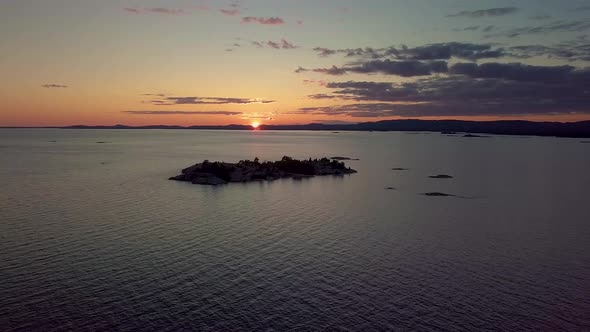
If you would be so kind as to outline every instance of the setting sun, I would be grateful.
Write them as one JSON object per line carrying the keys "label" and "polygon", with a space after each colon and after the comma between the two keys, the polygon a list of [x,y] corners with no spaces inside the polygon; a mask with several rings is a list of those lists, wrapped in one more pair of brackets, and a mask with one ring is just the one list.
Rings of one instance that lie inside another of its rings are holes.
{"label": "setting sun", "polygon": [[252,122],[251,125],[254,129],[257,129],[260,125],[260,123],[258,122]]}

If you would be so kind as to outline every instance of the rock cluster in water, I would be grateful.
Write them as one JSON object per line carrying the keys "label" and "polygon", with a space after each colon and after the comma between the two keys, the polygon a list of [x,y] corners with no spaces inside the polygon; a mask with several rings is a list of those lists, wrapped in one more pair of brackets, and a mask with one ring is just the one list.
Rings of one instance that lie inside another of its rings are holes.
{"label": "rock cluster in water", "polygon": [[170,178],[170,180],[183,181],[204,185],[220,185],[232,182],[246,182],[264,180],[270,181],[282,178],[292,177],[299,180],[303,177],[308,177],[328,175],[339,175],[356,173],[357,171],[345,166],[343,162],[326,158],[318,159],[298,160],[285,156],[281,160],[272,162],[269,161],[261,162],[256,157],[253,161],[247,160],[242,160],[237,163],[215,162],[211,162],[207,160],[189,167],[182,170],[182,174]]}
{"label": "rock cluster in water", "polygon": [[429,178],[436,179],[451,179],[454,177],[449,175],[443,174],[438,174],[440,175],[435,175],[429,176]]}

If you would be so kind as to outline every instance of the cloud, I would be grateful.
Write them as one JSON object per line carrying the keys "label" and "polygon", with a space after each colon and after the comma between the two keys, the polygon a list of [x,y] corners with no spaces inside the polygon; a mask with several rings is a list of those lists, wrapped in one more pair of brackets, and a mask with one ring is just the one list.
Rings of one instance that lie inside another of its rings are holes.
{"label": "cloud", "polygon": [[586,42],[583,40],[576,41],[564,42],[554,46],[534,45],[529,45],[515,46],[508,49],[512,57],[527,59],[528,58],[542,56],[550,58],[554,58],[571,61],[590,61],[590,43]]}
{"label": "cloud", "polygon": [[344,67],[339,67],[333,66],[330,68],[323,68],[307,69],[300,67],[294,72],[298,73],[310,71],[330,75],[343,75],[347,73],[372,74],[377,73],[389,75],[395,75],[404,77],[427,76],[436,73],[446,73],[448,69],[446,61],[420,61],[414,60],[396,61],[387,60],[375,60],[363,62],[356,65],[348,65]]}
{"label": "cloud", "polygon": [[325,57],[336,54],[343,54],[347,57],[354,57],[371,58],[375,59],[380,58],[386,56],[385,51],[388,49],[384,48],[379,49],[367,48],[359,48],[335,49],[331,49],[324,47],[316,47],[312,49],[320,55],[318,56]]}
{"label": "cloud", "polygon": [[546,34],[558,32],[581,32],[590,29],[590,20],[578,20],[576,21],[557,21],[550,23],[538,26],[518,28],[502,31],[494,34],[490,34],[485,36],[486,38],[499,37],[505,37],[512,38],[517,37],[523,35]]}
{"label": "cloud", "polygon": [[338,50],[334,50],[323,47],[316,47],[312,49],[317,52],[318,52],[318,55],[322,57],[325,57],[338,53]]}
{"label": "cloud", "polygon": [[68,88],[68,86],[67,85],[57,84],[45,84],[41,86],[44,88]]}
{"label": "cloud", "polygon": [[[491,44],[483,44],[452,42],[446,43],[437,43],[414,47],[408,47],[404,45],[400,47],[392,46],[385,48],[379,48],[331,49],[323,47],[317,47],[313,49],[319,56],[324,57],[336,54],[343,54],[347,57],[357,57],[367,59],[374,59],[391,58],[401,60],[448,60],[453,57],[475,61],[488,58],[498,58],[506,55],[502,48],[498,48]],[[495,26],[488,26],[483,28],[484,31],[491,31]]]}
{"label": "cloud", "polygon": [[241,13],[240,10],[236,9],[221,9],[218,11],[225,15],[230,16],[236,16],[240,14]]}
{"label": "cloud", "polygon": [[493,49],[492,44],[478,44],[468,43],[450,42],[448,43],[441,43],[431,44],[423,46],[411,48],[404,47],[400,48],[389,48],[386,53],[387,55],[391,55],[398,59],[413,60],[447,60],[453,57],[474,61],[487,58],[498,58],[504,56],[505,54],[503,49]]}
{"label": "cloud", "polygon": [[385,60],[376,60],[364,62],[358,66],[350,67],[345,68],[349,71],[357,73],[378,73],[390,75],[396,75],[404,77],[425,76],[435,73],[444,73],[448,70],[446,61],[418,61],[414,60],[398,61],[392,61],[387,59]]}
{"label": "cloud", "polygon": [[173,15],[180,15],[187,14],[186,10],[181,9],[177,9],[158,7],[154,7],[156,8],[124,8],[124,11],[134,14],[140,15],[141,14],[148,14],[152,13],[156,14]]}
{"label": "cloud", "polygon": [[278,17],[254,17],[248,16],[250,17],[243,17],[242,20],[243,23],[257,23],[265,25],[281,25],[285,24],[285,22],[282,18]]}
{"label": "cloud", "polygon": [[577,69],[567,66],[546,67],[517,64],[481,64],[465,63],[451,66],[451,76],[432,77],[404,83],[362,82],[353,81],[329,83],[325,86],[333,91],[329,94],[319,94],[308,96],[312,99],[357,101],[357,104],[305,108],[299,109],[296,114],[333,115],[344,115],[354,117],[421,116],[519,115],[542,114],[564,114],[575,113],[590,114],[590,69]]}
{"label": "cloud", "polygon": [[143,110],[141,111],[122,111],[122,113],[130,114],[135,115],[224,115],[229,116],[242,115],[242,112],[220,111],[159,111]]}
{"label": "cloud", "polygon": [[330,68],[319,68],[307,69],[300,66],[295,71],[295,73],[312,72],[320,73],[324,74],[337,76],[339,75],[343,75],[347,73],[347,70],[343,68],[339,68],[335,66],[333,66]]}
{"label": "cloud", "polygon": [[447,17],[463,17],[476,18],[487,17],[502,16],[515,13],[520,9],[513,7],[503,7],[501,8],[495,8],[479,10],[471,11],[462,11],[455,14],[447,15]]}
{"label": "cloud", "polygon": [[463,31],[475,31],[479,30],[480,26],[469,26],[469,27],[454,29],[453,30],[458,32]]}
{"label": "cloud", "polygon": [[454,102],[445,102],[443,103],[434,102],[430,103],[363,103],[322,107],[311,107],[303,108],[287,114],[326,116],[345,116],[353,118],[410,117],[441,117],[446,116],[450,117],[461,116],[520,116],[546,114],[557,115],[555,114],[590,113],[585,110],[578,107],[564,110],[561,105],[549,104],[545,104],[538,102],[533,104],[518,102],[498,104],[493,102],[474,103]]}
{"label": "cloud", "polygon": [[143,12],[143,10],[138,8],[124,8],[124,11],[135,14],[142,14]]}
{"label": "cloud", "polygon": [[302,81],[304,85],[311,85],[326,86],[327,84],[327,82],[323,80],[318,80],[306,79]]}
{"label": "cloud", "polygon": [[572,12],[589,11],[590,11],[590,6],[581,6],[583,7],[578,7],[571,10]]}
{"label": "cloud", "polygon": [[274,100],[241,98],[213,97],[195,97],[191,96],[185,97],[169,96],[165,94],[143,94],[146,95],[155,97],[154,99],[143,102],[146,103],[161,106],[184,105],[213,105],[236,104],[267,104],[274,103]]}
{"label": "cloud", "polygon": [[252,41],[253,45],[259,48],[269,47],[275,49],[295,49],[299,47],[290,42],[285,39],[281,39],[280,41]]}
{"label": "cloud", "polygon": [[536,66],[519,63],[487,63],[479,65],[474,63],[457,63],[450,67],[450,74],[462,75],[477,78],[498,78],[503,80],[540,82],[551,83],[560,83],[569,80],[574,72],[575,67],[571,66]]}

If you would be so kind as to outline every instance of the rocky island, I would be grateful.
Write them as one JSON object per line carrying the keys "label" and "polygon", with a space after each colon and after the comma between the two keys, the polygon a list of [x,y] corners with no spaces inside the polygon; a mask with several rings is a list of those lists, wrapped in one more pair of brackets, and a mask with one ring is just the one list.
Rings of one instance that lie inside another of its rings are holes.
{"label": "rocky island", "polygon": [[272,162],[269,161],[261,162],[256,157],[253,161],[247,160],[242,160],[237,163],[215,162],[211,162],[207,160],[189,167],[182,170],[182,174],[170,178],[170,180],[183,181],[190,182],[194,184],[211,185],[220,185],[232,182],[245,182],[265,180],[271,181],[277,179],[291,177],[297,179],[308,177],[328,175],[340,175],[357,173],[357,171],[345,166],[343,162],[326,158],[319,159],[297,160],[290,157],[284,156],[281,160]]}

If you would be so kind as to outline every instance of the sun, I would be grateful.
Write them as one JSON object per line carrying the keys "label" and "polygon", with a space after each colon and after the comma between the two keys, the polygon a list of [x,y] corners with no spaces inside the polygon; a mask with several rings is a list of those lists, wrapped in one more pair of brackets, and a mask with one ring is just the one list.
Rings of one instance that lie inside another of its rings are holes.
{"label": "sun", "polygon": [[253,129],[257,129],[260,125],[261,124],[257,121],[255,121],[251,123],[251,125]]}

